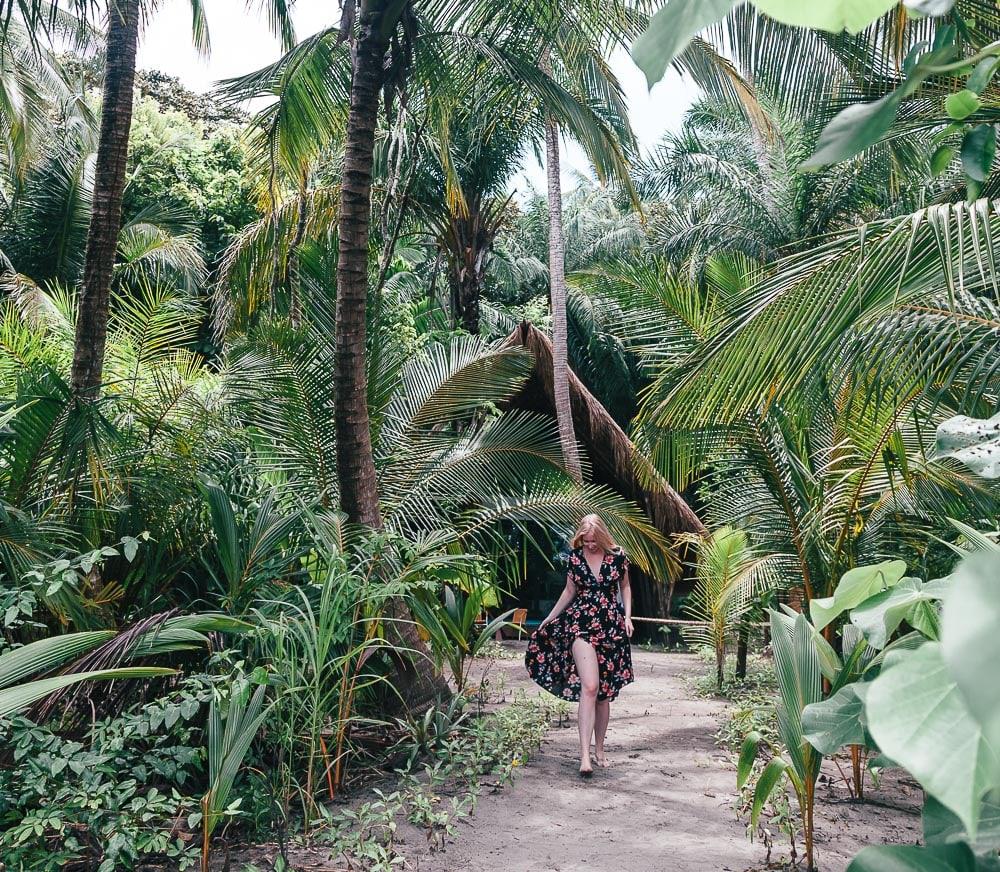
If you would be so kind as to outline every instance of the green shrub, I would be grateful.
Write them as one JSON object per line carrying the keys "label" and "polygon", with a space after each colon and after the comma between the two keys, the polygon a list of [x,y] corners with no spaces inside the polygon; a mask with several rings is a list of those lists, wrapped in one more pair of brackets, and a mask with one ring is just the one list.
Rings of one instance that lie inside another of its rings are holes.
{"label": "green shrub", "polygon": [[204,767],[198,719],[212,691],[209,680],[194,676],[168,696],[112,719],[96,722],[84,740],[65,738],[21,716],[2,723],[4,764],[0,772],[0,849],[8,868],[46,872],[77,862],[104,872],[133,869],[142,862],[159,860],[183,870],[197,863],[197,841],[188,820],[198,812],[197,785]]}

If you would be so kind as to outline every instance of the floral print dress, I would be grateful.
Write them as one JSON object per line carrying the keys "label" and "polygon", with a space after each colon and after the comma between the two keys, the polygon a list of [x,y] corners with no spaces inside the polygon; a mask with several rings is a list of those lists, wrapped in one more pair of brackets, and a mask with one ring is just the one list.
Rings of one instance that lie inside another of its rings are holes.
{"label": "floral print dress", "polygon": [[525,664],[531,678],[544,689],[563,699],[577,701],[580,697],[580,682],[572,652],[572,645],[577,638],[586,638],[595,649],[599,668],[598,700],[614,700],[623,686],[634,681],[629,640],[625,630],[624,613],[616,601],[619,585],[627,570],[628,560],[621,549],[606,553],[596,577],[588,564],[582,549],[574,549],[568,557],[568,578],[576,586],[576,596],[558,617],[531,635],[525,658]]}

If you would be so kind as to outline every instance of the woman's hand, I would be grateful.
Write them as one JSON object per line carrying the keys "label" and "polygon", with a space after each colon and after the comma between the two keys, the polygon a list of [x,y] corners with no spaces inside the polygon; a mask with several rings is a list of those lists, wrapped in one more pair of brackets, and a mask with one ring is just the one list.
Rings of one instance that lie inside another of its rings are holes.
{"label": "woman's hand", "polygon": [[630,617],[625,617],[625,630],[628,637],[631,638],[634,632],[634,628],[633,623]]}
{"label": "woman's hand", "polygon": [[551,615],[547,617],[539,624],[538,629],[539,630],[543,629],[547,625],[551,623],[555,619]]}

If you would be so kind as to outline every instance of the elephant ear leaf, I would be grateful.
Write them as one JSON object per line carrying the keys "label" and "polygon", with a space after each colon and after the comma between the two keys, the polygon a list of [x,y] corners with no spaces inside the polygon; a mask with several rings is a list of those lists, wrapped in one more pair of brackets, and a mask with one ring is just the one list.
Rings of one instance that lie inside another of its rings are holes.
{"label": "elephant ear leaf", "polygon": [[864,722],[864,695],[868,685],[857,683],[846,685],[829,698],[806,706],[802,716],[803,735],[808,742],[824,755],[832,755],[845,745],[865,745],[867,741]]}
{"label": "elephant ear leaf", "polygon": [[943,846],[886,845],[880,846],[868,846],[861,851],[848,866],[847,872],[937,872],[976,872],[977,865],[975,856],[966,844],[955,844]]}
{"label": "elephant ear leaf", "polygon": [[662,78],[667,68],[684,50],[692,38],[702,30],[724,18],[737,4],[738,0],[671,0],[652,17],[646,30],[635,42],[631,53],[635,62],[645,74],[650,88]]}
{"label": "elephant ear leaf", "polygon": [[851,621],[861,632],[872,647],[880,650],[884,648],[895,631],[905,621],[932,640],[937,640],[939,636],[938,617],[932,602],[940,599],[946,589],[939,585],[923,584],[917,578],[904,578],[899,584],[872,597],[851,612]]}
{"label": "elephant ear leaf", "polygon": [[996,679],[996,664],[1000,654],[1000,637],[996,631],[1000,620],[1000,556],[994,552],[984,552],[971,555],[962,562],[953,575],[942,614],[942,650],[943,658],[967,706],[993,749],[1000,748],[1000,685]]}
{"label": "elephant ear leaf", "polygon": [[842,576],[832,597],[816,598],[810,601],[810,616],[817,630],[821,630],[843,613],[855,608],[882,591],[896,586],[905,575],[906,565],[904,561],[894,560],[872,565],[857,567],[848,571]]}
{"label": "elephant ear leaf", "polygon": [[853,34],[858,33],[897,5],[896,0],[827,0],[823,2],[802,2],[798,0],[754,0],[753,6],[778,21],[795,26],[822,29],[836,34],[846,30]]}
{"label": "elephant ear leaf", "polygon": [[[968,836],[959,818],[932,796],[926,796],[922,813],[924,841],[928,846],[952,844],[968,841]],[[971,846],[977,854],[1000,851],[1000,790],[993,790],[987,794],[981,805],[977,838]]]}
{"label": "elephant ear leaf", "polygon": [[[913,775],[925,790],[957,816],[972,839],[976,838],[982,798],[1000,780],[1000,759],[970,710],[965,697],[948,669],[941,643],[926,642],[915,650],[907,652],[893,664],[884,666],[878,677],[872,681],[865,699],[865,716],[868,729],[880,750]],[[947,623],[945,619],[941,636],[947,637]]]}
{"label": "elephant ear leaf", "polygon": [[934,455],[935,459],[952,458],[962,463],[975,473],[983,478],[992,479],[1000,477],[1000,414],[987,419],[977,419],[962,415],[945,420],[937,429]]}

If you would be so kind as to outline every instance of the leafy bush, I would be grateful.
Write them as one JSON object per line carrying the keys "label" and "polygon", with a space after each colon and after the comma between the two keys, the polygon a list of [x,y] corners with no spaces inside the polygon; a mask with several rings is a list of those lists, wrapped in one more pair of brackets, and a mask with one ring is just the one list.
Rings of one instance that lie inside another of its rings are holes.
{"label": "leafy bush", "polygon": [[[334,854],[340,854],[371,872],[388,872],[404,862],[394,846],[400,817],[425,830],[432,850],[442,849],[446,838],[455,833],[454,823],[474,812],[478,795],[485,786],[484,779],[489,778],[491,789],[498,790],[513,781],[517,769],[524,765],[538,748],[551,723],[553,715],[566,709],[562,701],[530,700],[522,695],[509,705],[480,718],[464,718],[457,714],[462,705],[452,705],[438,715],[432,712],[426,723],[438,722],[442,734],[432,746],[421,742],[402,776],[399,789],[388,792],[374,790],[375,798],[332,816],[322,838],[334,846]],[[445,792],[453,794],[446,804],[441,797]],[[422,758],[422,770],[412,765]]]}
{"label": "leafy bush", "polygon": [[76,862],[104,871],[135,869],[139,863],[165,860],[183,870],[197,864],[197,840],[193,831],[198,813],[197,785],[204,769],[204,754],[200,746],[200,717],[212,692],[212,679],[201,676],[188,679],[169,695],[111,719],[97,722],[83,740],[67,739],[21,716],[2,723],[4,767],[0,768],[0,845],[7,867],[45,872]]}

